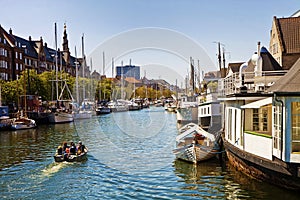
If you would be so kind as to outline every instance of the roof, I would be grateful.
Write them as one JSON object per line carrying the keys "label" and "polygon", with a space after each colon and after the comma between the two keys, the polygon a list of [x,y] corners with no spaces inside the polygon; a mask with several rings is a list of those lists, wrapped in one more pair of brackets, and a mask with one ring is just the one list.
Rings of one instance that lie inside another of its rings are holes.
{"label": "roof", "polygon": [[126,77],[125,80],[126,81],[130,83],[141,83],[141,81],[137,80],[133,77]]}
{"label": "roof", "polygon": [[11,47],[15,47],[15,39],[12,35],[5,31],[5,30],[0,24],[0,34],[2,34],[4,38]]}
{"label": "roof", "polygon": [[280,44],[283,50],[283,52],[288,53],[300,53],[300,17],[279,18],[274,17],[276,29],[277,29]]}
{"label": "roof", "polygon": [[14,37],[17,41],[18,42],[21,44],[21,47],[27,49],[27,51],[25,51],[25,53],[27,56],[34,57],[38,57],[38,55],[35,49],[35,43],[33,41],[29,41],[20,37],[19,37],[15,35],[14,36]]}
{"label": "roof", "polygon": [[300,58],[299,58],[289,71],[281,78],[274,83],[268,90],[268,92],[300,92]]}
{"label": "roof", "polygon": [[272,97],[270,97],[260,100],[247,104],[246,104],[240,107],[244,109],[249,108],[259,108],[266,105],[271,104],[272,104]]}
{"label": "roof", "polygon": [[262,58],[262,71],[268,71],[283,70],[281,66],[279,64],[269,52],[265,47],[262,47],[260,51],[260,55]]}
{"label": "roof", "polygon": [[238,62],[234,63],[229,63],[228,65],[228,69],[231,69],[233,73],[239,72],[239,70],[240,66],[245,62]]}

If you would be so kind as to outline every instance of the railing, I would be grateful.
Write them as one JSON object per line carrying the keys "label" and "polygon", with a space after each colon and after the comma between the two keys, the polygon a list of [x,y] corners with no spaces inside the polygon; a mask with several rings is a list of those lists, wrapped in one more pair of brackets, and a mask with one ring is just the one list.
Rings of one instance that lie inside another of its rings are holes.
{"label": "railing", "polygon": [[277,80],[287,73],[287,71],[264,71],[259,74],[254,72],[243,72],[242,75],[242,79],[240,79],[239,73],[233,73],[233,74],[218,81],[218,95],[219,97],[223,97],[228,95],[240,93],[262,93],[266,92],[268,88],[272,86]]}

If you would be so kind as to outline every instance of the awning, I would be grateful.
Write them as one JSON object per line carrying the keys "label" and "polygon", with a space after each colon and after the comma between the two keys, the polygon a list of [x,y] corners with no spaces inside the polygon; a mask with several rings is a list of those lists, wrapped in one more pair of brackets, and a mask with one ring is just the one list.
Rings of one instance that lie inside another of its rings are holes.
{"label": "awning", "polygon": [[267,98],[253,102],[242,106],[240,107],[244,109],[249,108],[259,108],[266,105],[271,104],[272,104],[272,97],[269,97]]}

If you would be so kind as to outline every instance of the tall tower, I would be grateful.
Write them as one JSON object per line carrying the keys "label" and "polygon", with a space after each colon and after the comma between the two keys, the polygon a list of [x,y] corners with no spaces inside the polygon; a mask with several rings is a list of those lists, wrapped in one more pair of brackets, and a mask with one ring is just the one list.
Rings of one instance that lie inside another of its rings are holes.
{"label": "tall tower", "polygon": [[64,25],[63,41],[63,57],[67,65],[70,64],[70,53],[68,45],[68,41],[66,27],[66,22]]}

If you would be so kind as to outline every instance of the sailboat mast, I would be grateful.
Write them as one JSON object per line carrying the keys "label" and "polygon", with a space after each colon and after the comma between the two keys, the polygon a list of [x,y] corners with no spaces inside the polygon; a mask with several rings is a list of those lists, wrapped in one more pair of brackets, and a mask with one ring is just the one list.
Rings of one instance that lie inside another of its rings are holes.
{"label": "sailboat mast", "polygon": [[75,66],[76,70],[75,68],[76,76],[76,84],[75,82],[76,86],[76,102],[79,103],[79,94],[78,79],[78,65],[77,56],[76,45],[75,48]]}
{"label": "sailboat mast", "polygon": [[85,98],[85,78],[84,80],[85,76],[85,69],[86,59],[85,61],[86,57],[85,59],[84,48],[84,33],[82,36],[82,52],[83,62],[82,66],[83,74],[83,101]]}
{"label": "sailboat mast", "polygon": [[[92,100],[94,99],[93,90],[93,79],[92,74],[91,72],[90,76],[90,85],[91,83],[90,90],[90,98],[89,96],[90,100]],[[91,71],[92,72],[93,72],[92,67],[93,66],[92,63],[92,58],[90,58],[90,63]]]}
{"label": "sailboat mast", "polygon": [[111,87],[110,100],[112,100],[112,94],[113,88],[112,84],[114,76],[114,58],[112,58],[112,76],[111,83]]}
{"label": "sailboat mast", "polygon": [[199,93],[201,94],[202,87],[201,84],[201,73],[200,64],[200,60],[198,60],[198,79]]}
{"label": "sailboat mast", "polygon": [[58,57],[57,50],[57,26],[55,22],[55,60],[56,70],[55,68],[56,72],[56,97],[57,101],[59,96],[58,95],[58,64],[57,55]]}
{"label": "sailboat mast", "polygon": [[105,54],[103,50],[103,75],[105,75]]}
{"label": "sailboat mast", "polygon": [[112,79],[114,76],[114,58],[112,58]]}

